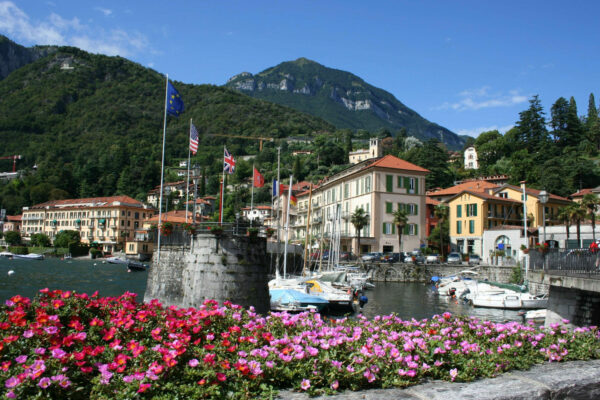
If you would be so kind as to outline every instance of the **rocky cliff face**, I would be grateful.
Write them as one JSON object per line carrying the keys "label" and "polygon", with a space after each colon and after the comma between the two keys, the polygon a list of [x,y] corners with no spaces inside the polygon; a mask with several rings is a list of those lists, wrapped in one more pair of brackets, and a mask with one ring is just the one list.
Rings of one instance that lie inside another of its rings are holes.
{"label": "rocky cliff face", "polygon": [[451,148],[461,148],[464,140],[445,128],[428,121],[396,99],[392,94],[368,84],[360,78],[348,72],[331,69],[304,58],[295,61],[283,63],[255,75],[245,71],[229,79],[226,86],[255,97],[285,105],[322,118],[339,128],[362,129],[375,132],[383,128],[395,133],[401,128],[408,129],[409,135],[425,140],[434,137],[443,141]]}
{"label": "rocky cliff face", "polygon": [[56,47],[52,46],[37,46],[29,48],[24,47],[13,42],[4,36],[0,35],[0,80],[4,79],[9,74],[13,71],[36,60],[56,51]]}

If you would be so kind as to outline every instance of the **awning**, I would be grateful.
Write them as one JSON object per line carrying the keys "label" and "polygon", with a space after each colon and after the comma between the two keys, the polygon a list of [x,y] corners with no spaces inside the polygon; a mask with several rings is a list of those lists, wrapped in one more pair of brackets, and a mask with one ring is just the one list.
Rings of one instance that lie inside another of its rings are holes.
{"label": "awning", "polygon": [[81,220],[80,219],[76,219],[75,222],[76,224],[80,224],[81,222]]}
{"label": "awning", "polygon": [[101,224],[105,224],[106,220],[105,222],[105,219],[100,219],[99,222]]}

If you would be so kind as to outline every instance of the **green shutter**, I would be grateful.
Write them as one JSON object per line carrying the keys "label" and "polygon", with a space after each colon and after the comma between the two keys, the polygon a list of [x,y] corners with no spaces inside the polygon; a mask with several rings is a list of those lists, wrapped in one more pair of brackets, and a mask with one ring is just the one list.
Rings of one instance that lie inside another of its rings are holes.
{"label": "green shutter", "polygon": [[457,234],[461,234],[462,232],[462,228],[461,221],[457,221],[456,224],[457,224],[456,226],[457,230]]}
{"label": "green shutter", "polygon": [[457,205],[457,218],[461,218],[462,216],[462,205]]}
{"label": "green shutter", "polygon": [[382,226],[382,232],[383,234],[387,234],[386,229],[386,223],[383,223]]}
{"label": "green shutter", "polygon": [[474,233],[474,220],[469,220],[469,233]]}
{"label": "green shutter", "polygon": [[385,203],[386,207],[386,213],[393,213],[393,203],[389,202],[387,202]]}
{"label": "green shutter", "polygon": [[414,231],[415,235],[419,236],[418,235],[418,224],[413,225],[415,226]]}
{"label": "green shutter", "polygon": [[409,226],[407,225],[409,224],[405,225],[403,230],[403,234],[408,235],[409,231]]}
{"label": "green shutter", "polygon": [[395,234],[396,233],[396,229],[394,228],[396,228],[395,224],[392,223],[392,234]]}
{"label": "green shutter", "polygon": [[414,211],[414,215],[418,215],[418,206],[419,205],[415,204],[414,209],[415,213]]}
{"label": "green shutter", "polygon": [[402,176],[398,176],[397,179],[397,187],[400,188],[403,186],[402,183],[403,182],[403,178]]}
{"label": "green shutter", "polygon": [[477,204],[475,204],[477,203],[473,204],[473,216],[477,216]]}
{"label": "green shutter", "polygon": [[386,191],[389,192],[393,192],[393,176],[391,175],[386,175]]}
{"label": "green shutter", "polygon": [[417,178],[415,178],[415,194],[418,194],[419,190],[418,187],[419,189],[419,179]]}
{"label": "green shutter", "polygon": [[402,210],[404,206],[403,203],[397,203],[397,208],[398,210]]}
{"label": "green shutter", "polygon": [[408,191],[410,184],[409,179],[408,177],[404,177],[404,185],[403,185],[406,190],[407,188],[407,192]]}

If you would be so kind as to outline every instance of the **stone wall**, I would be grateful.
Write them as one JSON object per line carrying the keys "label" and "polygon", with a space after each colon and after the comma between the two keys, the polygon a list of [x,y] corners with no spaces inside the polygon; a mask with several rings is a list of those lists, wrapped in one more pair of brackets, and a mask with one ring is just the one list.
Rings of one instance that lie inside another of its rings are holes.
{"label": "stone wall", "polygon": [[[227,300],[246,307],[254,306],[258,312],[265,313],[269,310],[268,273],[268,259],[266,255],[266,242],[264,238],[252,238],[224,235],[219,238],[211,234],[196,234],[192,242],[191,249],[184,249],[177,247],[161,247],[160,260],[154,261],[149,273],[144,301],[157,299],[165,305],[176,305],[182,307],[198,307],[207,299],[213,299],[222,302]],[[158,260],[156,251],[152,260]]]}
{"label": "stone wall", "polygon": [[600,325],[600,293],[558,286],[550,286],[550,294],[547,314],[545,323],[546,327],[553,323],[562,323],[562,319],[568,319],[573,326],[581,326]]}
{"label": "stone wall", "polygon": [[444,276],[455,275],[465,270],[473,270],[478,272],[477,279],[503,283],[508,283],[512,273],[512,267],[508,266],[487,266],[483,265],[479,266],[432,264],[382,264],[374,264],[369,267],[369,273],[373,280],[377,282],[429,282],[432,276]]}

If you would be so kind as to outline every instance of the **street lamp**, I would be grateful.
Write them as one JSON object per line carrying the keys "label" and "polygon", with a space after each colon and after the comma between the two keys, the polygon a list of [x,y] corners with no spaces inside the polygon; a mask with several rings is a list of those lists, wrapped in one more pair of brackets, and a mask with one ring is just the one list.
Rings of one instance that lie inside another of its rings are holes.
{"label": "street lamp", "polygon": [[239,223],[240,213],[238,212],[235,213],[236,225],[236,234],[239,234]]}
{"label": "street lamp", "polygon": [[541,190],[539,194],[539,200],[542,205],[542,209],[543,229],[543,243],[545,246],[546,240],[546,233],[545,212],[545,204],[549,201],[549,197],[548,193],[544,190]]}

